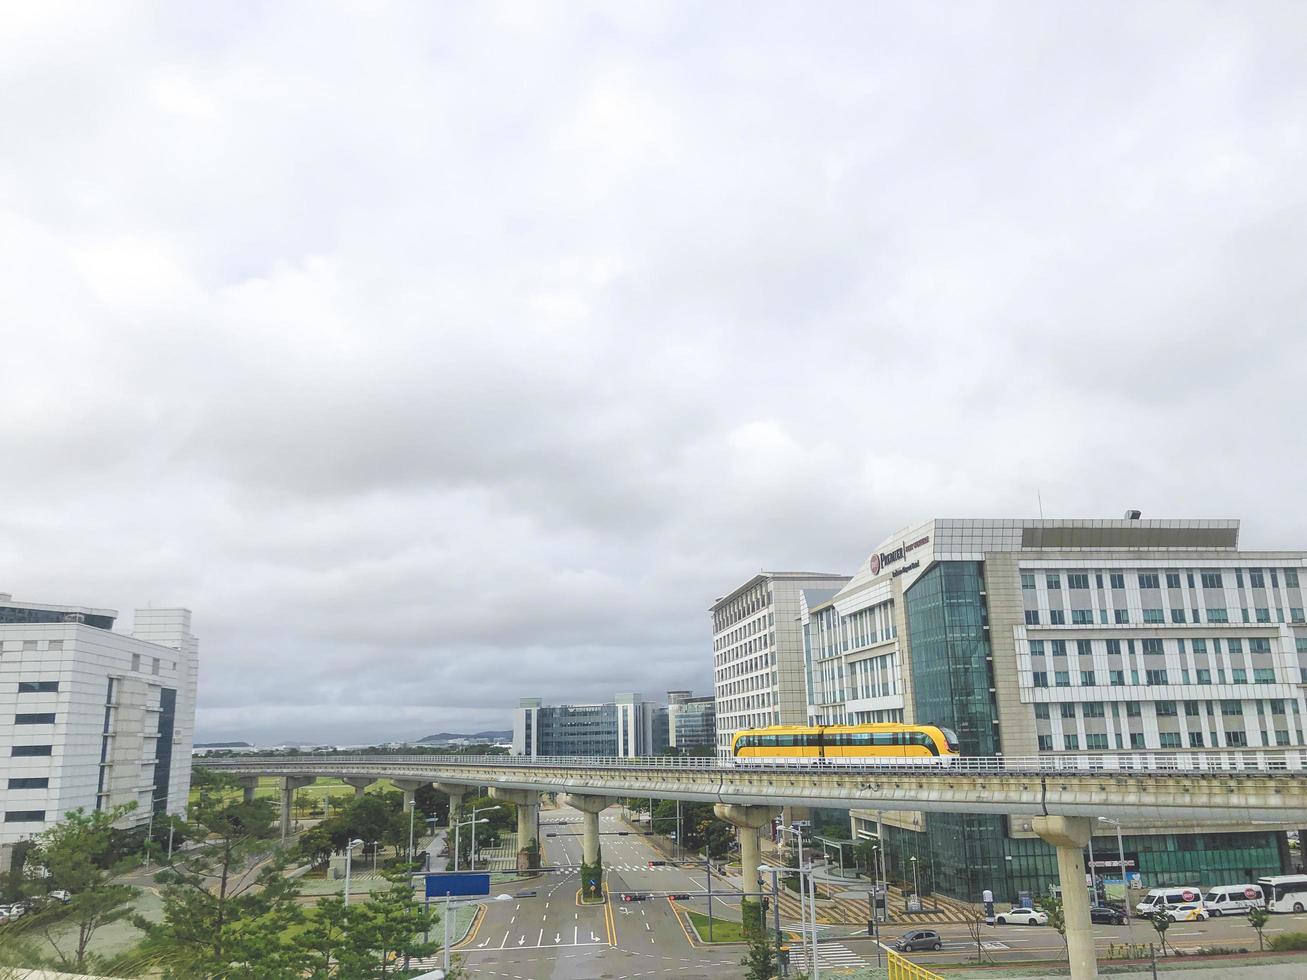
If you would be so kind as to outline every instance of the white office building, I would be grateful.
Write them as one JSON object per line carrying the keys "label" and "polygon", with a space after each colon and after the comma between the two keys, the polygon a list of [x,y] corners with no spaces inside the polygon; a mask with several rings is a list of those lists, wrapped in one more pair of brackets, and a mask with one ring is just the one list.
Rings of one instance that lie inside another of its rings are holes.
{"label": "white office building", "polygon": [[[1213,750],[1246,754],[1307,747],[1307,592],[1307,551],[1240,551],[1238,522],[1229,520],[1140,520],[1135,512],[1124,520],[935,520],[901,530],[879,544],[841,591],[800,611],[810,678],[809,718],[818,723],[904,722],[941,724],[957,732],[965,756],[1034,756],[1073,752],[1195,753]],[[893,864],[914,856],[940,890],[974,901],[987,887],[1006,899],[1040,891],[1058,875],[1052,850],[1030,832],[1029,818],[853,812],[854,836],[883,832]],[[1282,828],[1249,825],[1184,833],[1168,826],[1130,828],[1124,839],[1128,868],[1152,886],[1221,880],[1246,881],[1285,869],[1290,860]],[[1105,827],[1094,858],[1106,874],[1118,857],[1114,832]]]}
{"label": "white office building", "polygon": [[848,576],[803,572],[761,572],[711,606],[713,634],[715,718],[718,758],[729,759],[734,732],[774,724],[805,724],[807,715],[807,687],[803,639],[799,618],[805,590],[829,592],[848,583]]}
{"label": "white office building", "polygon": [[144,824],[152,813],[184,814],[188,801],[197,676],[197,640],[190,630],[190,611],[182,609],[136,609],[132,633],[115,631],[115,610],[20,602],[0,593],[0,785],[3,789],[3,821],[0,825],[0,870],[8,869],[15,845],[53,825],[69,810],[107,810],[133,801],[137,806],[127,824]]}

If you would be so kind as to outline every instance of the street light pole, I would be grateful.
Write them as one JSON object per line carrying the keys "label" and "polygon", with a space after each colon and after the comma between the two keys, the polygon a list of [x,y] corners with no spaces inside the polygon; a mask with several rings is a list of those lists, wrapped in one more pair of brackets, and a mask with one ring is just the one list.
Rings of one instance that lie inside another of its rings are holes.
{"label": "street light pole", "polygon": [[344,891],[344,906],[348,908],[350,899],[350,884],[352,860],[352,851],[354,847],[365,843],[360,839],[352,839],[347,843],[346,858],[346,871]]}
{"label": "street light pole", "polygon": [[412,799],[409,804],[410,812],[410,830],[408,848],[408,860],[411,865],[413,860],[414,844],[414,817],[416,806],[416,799]]}
{"label": "street light pole", "polygon": [[911,863],[913,872],[914,894],[917,901],[918,908],[921,908],[921,900],[918,875],[918,861],[917,856],[913,855],[908,858]]}
{"label": "street light pole", "polygon": [[1123,889],[1123,902],[1125,921],[1126,926],[1130,924],[1129,886],[1124,855],[1123,844],[1122,825],[1120,821],[1109,818],[1099,817],[1099,821],[1108,823],[1115,826],[1118,843],[1118,853]]}

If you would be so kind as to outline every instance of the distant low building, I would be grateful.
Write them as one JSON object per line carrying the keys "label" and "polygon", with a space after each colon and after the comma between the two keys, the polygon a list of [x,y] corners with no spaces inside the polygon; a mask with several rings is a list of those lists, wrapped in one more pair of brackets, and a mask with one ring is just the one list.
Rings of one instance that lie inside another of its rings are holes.
{"label": "distant low building", "polygon": [[634,693],[616,694],[614,702],[570,705],[545,705],[539,698],[523,698],[514,714],[512,750],[513,755],[549,756],[640,757],[658,753],[660,741],[664,749],[668,741],[666,709]]}

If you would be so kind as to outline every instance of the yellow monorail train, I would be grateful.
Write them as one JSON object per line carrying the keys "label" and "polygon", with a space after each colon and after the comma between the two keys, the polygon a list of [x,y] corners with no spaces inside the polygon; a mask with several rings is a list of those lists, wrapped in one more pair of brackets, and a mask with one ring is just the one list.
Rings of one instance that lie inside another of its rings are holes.
{"label": "yellow monorail train", "polygon": [[739,764],[816,760],[818,764],[837,765],[947,765],[960,755],[957,736],[949,729],[931,725],[906,725],[899,722],[860,725],[802,726],[779,725],[737,732],[732,745],[734,760]]}

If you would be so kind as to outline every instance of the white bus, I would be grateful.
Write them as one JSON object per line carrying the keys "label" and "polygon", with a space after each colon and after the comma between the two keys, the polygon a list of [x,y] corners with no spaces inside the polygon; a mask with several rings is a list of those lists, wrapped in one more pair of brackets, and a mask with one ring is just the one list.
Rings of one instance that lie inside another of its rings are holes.
{"label": "white bus", "polygon": [[1257,880],[1265,899],[1265,906],[1268,912],[1307,912],[1307,875],[1293,875],[1264,877]]}

